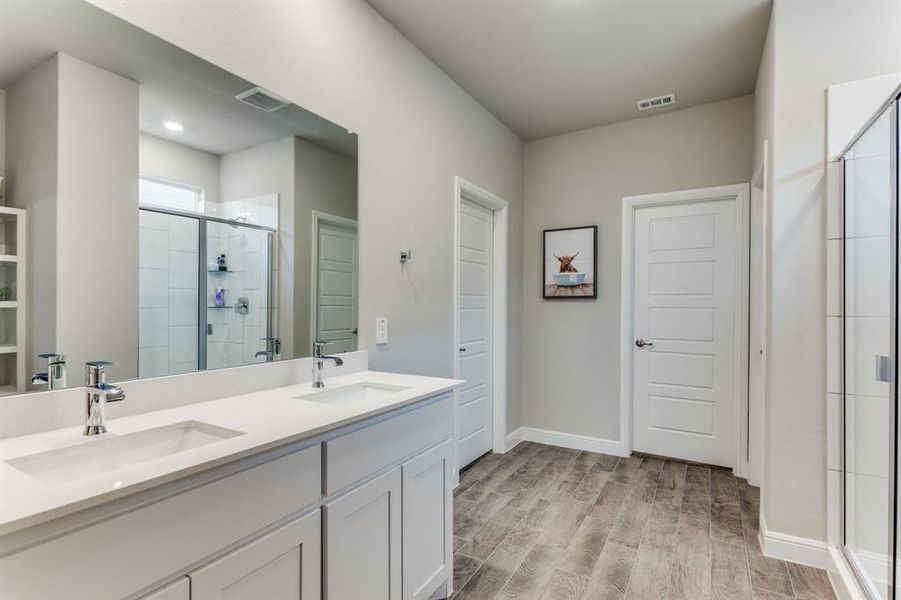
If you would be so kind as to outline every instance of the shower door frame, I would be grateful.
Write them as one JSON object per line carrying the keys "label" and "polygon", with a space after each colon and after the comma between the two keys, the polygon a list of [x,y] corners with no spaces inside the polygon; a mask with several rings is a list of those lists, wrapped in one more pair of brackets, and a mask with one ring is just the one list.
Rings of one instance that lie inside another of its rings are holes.
{"label": "shower door frame", "polygon": [[207,257],[207,227],[209,223],[219,223],[233,227],[257,230],[267,234],[267,298],[266,337],[271,336],[275,330],[273,303],[273,243],[278,230],[263,225],[208,215],[191,211],[187,211],[149,204],[138,205],[140,210],[178,217],[190,218],[198,221],[198,297],[197,306],[198,314],[197,337],[197,371],[207,371],[207,340],[208,332],[207,313],[208,309],[207,304],[209,268]]}
{"label": "shower door frame", "polygon": [[889,349],[894,359],[893,371],[889,386],[889,442],[888,475],[891,480],[888,487],[889,517],[886,534],[888,538],[889,560],[887,579],[889,594],[885,600],[894,600],[899,597],[896,591],[898,580],[897,554],[898,550],[898,484],[899,480],[898,461],[898,391],[897,384],[899,372],[898,333],[899,283],[898,271],[899,265],[899,190],[901,186],[899,179],[899,111],[901,107],[901,87],[899,87],[873,114],[848,143],[839,155],[842,169],[841,214],[841,391],[842,434],[841,441],[841,519],[840,546],[841,553],[860,589],[874,600],[881,599],[859,558],[847,547],[847,401],[846,309],[847,305],[846,265],[847,239],[847,161],[846,156],[884,114],[890,109],[889,175],[890,183],[889,195],[890,213],[890,309],[889,322],[890,334]]}

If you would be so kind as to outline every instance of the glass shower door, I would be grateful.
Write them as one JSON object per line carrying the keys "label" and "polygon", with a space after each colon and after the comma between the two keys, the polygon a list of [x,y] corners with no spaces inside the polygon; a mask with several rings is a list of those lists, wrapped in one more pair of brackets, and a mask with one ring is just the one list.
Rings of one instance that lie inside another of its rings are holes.
{"label": "glass shower door", "polygon": [[844,551],[863,586],[875,598],[894,598],[895,475],[894,471],[895,433],[895,396],[891,381],[895,367],[894,337],[895,293],[896,215],[895,210],[895,105],[884,111],[843,157],[844,179],[844,210],[842,247],[843,281],[842,305],[843,375],[842,380],[844,433],[843,437]]}

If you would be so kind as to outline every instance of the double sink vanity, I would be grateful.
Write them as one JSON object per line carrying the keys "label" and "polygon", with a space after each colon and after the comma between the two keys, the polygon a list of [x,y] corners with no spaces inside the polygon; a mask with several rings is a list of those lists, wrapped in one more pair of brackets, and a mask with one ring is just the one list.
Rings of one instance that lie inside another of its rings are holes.
{"label": "double sink vanity", "polygon": [[[202,600],[224,598],[425,599],[447,597],[452,583],[453,389],[459,381],[360,370],[327,378],[326,388],[314,389],[308,381],[109,420],[107,434],[87,437],[79,426],[0,440],[0,598],[22,600],[59,598],[100,600],[105,599]],[[306,376],[308,359],[295,360],[299,380]],[[188,375],[193,378],[232,376],[221,372]],[[245,367],[246,373],[275,367]],[[181,377],[169,380],[177,388]]]}

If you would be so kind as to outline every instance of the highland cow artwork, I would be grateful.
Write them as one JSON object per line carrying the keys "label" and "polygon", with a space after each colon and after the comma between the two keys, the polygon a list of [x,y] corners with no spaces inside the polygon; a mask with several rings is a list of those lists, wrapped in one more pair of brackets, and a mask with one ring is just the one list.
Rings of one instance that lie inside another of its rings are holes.
{"label": "highland cow artwork", "polygon": [[544,299],[577,298],[597,298],[596,284],[597,270],[596,262],[597,246],[597,226],[587,226],[544,230],[543,251],[544,260],[542,286]]}

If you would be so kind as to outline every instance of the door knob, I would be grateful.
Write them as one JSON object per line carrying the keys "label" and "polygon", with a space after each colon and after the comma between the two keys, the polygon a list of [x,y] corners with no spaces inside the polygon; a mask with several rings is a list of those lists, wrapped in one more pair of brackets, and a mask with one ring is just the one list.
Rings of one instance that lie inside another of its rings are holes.
{"label": "door knob", "polygon": [[459,352],[465,352],[466,350],[464,347],[460,347],[459,350]]}
{"label": "door knob", "polygon": [[642,348],[646,346],[653,346],[653,342],[648,342],[641,338],[637,338],[639,339],[636,339],[635,344],[637,347]]}

